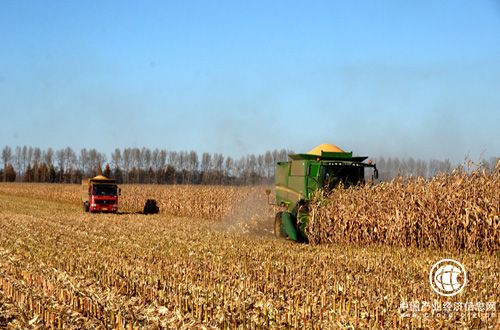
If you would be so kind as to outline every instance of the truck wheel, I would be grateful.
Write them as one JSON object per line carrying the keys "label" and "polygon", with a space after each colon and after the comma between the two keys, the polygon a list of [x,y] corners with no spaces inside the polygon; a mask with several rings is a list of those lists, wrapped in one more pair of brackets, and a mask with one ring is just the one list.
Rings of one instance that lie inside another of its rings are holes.
{"label": "truck wheel", "polygon": [[89,212],[89,204],[86,202],[83,203],[83,208],[84,212]]}
{"label": "truck wheel", "polygon": [[283,212],[278,212],[275,217],[274,227],[274,231],[275,237],[279,239],[283,239],[287,237],[287,235],[281,230],[282,224],[282,216]]}

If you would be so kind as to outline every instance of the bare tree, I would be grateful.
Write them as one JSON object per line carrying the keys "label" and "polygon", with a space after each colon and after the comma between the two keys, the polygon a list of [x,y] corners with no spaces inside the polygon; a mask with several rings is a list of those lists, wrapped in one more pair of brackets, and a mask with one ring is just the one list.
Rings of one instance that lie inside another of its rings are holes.
{"label": "bare tree", "polygon": [[445,159],[445,160],[441,162],[440,168],[440,172],[445,173],[449,173],[451,171],[452,167],[451,163],[449,159]]}
{"label": "bare tree", "polygon": [[48,167],[53,166],[53,161],[54,153],[53,149],[49,147],[44,153],[44,161],[45,163]]}
{"label": "bare tree", "polygon": [[64,150],[65,162],[66,173],[66,177],[65,181],[69,183],[74,182],[75,180],[75,172],[77,164],[77,158],[75,153],[70,147],[66,147]]}
{"label": "bare tree", "polygon": [[34,176],[33,180],[36,182],[37,182],[41,181],[40,172],[40,166],[42,154],[40,148],[36,147],[35,147],[33,151],[33,164]]}
{"label": "bare tree", "polygon": [[90,157],[89,153],[86,148],[80,149],[79,164],[84,176],[86,177],[90,177],[91,176],[90,171]]}
{"label": "bare tree", "polygon": [[185,183],[186,177],[186,173],[185,166],[187,163],[187,152],[183,151],[182,151],[178,153],[178,155],[177,160],[175,168],[177,168],[181,173],[180,180],[182,181],[179,183]]}
{"label": "bare tree", "polygon": [[152,153],[152,165],[154,178],[154,182],[157,183],[161,183],[161,174],[164,168],[165,167],[167,154],[165,150],[160,150],[156,148],[155,148]]}
{"label": "bare tree", "polygon": [[223,179],[223,173],[224,157],[223,155],[219,153],[215,153],[213,157],[213,167],[215,171],[216,181],[216,183],[221,184]]}
{"label": "bare tree", "polygon": [[22,174],[25,174],[26,170],[27,167],[29,163],[28,160],[28,148],[25,144],[22,148],[21,153],[21,170]]}
{"label": "bare tree", "polygon": [[177,174],[176,172],[178,160],[178,153],[174,151],[169,151],[168,156],[167,166],[165,170],[165,178],[168,183],[176,183],[177,181]]}
{"label": "bare tree", "polygon": [[103,166],[106,161],[106,159],[105,155],[99,152],[95,149],[90,149],[88,152],[90,167],[90,176],[94,176],[98,174],[102,174],[103,170]]}
{"label": "bare tree", "polygon": [[33,148],[31,146],[27,148],[25,159],[26,163],[26,165],[32,165],[33,156],[33,152],[34,152]]}
{"label": "bare tree", "polygon": [[7,180],[7,175],[6,177],[7,171],[7,166],[10,162],[12,157],[12,151],[10,147],[9,146],[5,146],[2,151],[3,170],[3,181],[6,182]]}
{"label": "bare tree", "polygon": [[20,174],[18,176],[17,174],[18,182],[21,178],[22,170],[22,149],[20,146],[16,146],[15,150],[15,154],[14,159],[16,173]]}
{"label": "bare tree", "polygon": [[166,167],[167,155],[167,151],[162,149],[162,150],[159,151],[157,160],[156,177],[157,183],[163,183],[162,176],[163,171]]}
{"label": "bare tree", "polygon": [[[265,177],[265,165],[264,156],[262,155],[258,155],[257,158],[257,169],[256,174],[257,172],[258,177],[262,178]],[[260,179],[259,181],[261,181]]]}
{"label": "bare tree", "polygon": [[203,184],[207,184],[210,183],[210,179],[211,173],[210,175],[211,167],[211,156],[208,152],[204,152],[202,155],[201,164],[201,180]]}
{"label": "bare tree", "polygon": [[174,168],[176,168],[178,160],[178,156],[177,152],[173,151],[170,151],[168,154],[168,160],[167,164],[173,167]]}
{"label": "bare tree", "polygon": [[144,169],[148,169],[152,164],[152,154],[150,149],[143,147],[141,150],[141,162],[142,160],[141,168]]}
{"label": "bare tree", "polygon": [[63,178],[65,169],[64,167],[65,163],[65,154],[64,149],[60,149],[56,151],[56,157],[58,168],[58,182],[63,182]]}
{"label": "bare tree", "polygon": [[130,182],[130,169],[132,161],[131,149],[127,148],[125,148],[123,152],[122,161],[123,167],[125,174],[124,180],[126,184]]}
{"label": "bare tree", "polygon": [[190,151],[188,155],[187,161],[188,167],[188,183],[192,184],[195,183],[195,180],[197,173],[199,165],[198,154],[194,151]]}
{"label": "bare tree", "polygon": [[139,183],[140,177],[140,171],[142,162],[140,149],[136,148],[132,148],[132,158],[133,170],[132,168],[133,173],[132,175],[134,184],[135,183]]}
{"label": "bare tree", "polygon": [[97,170],[96,172],[99,174],[102,174],[103,172],[103,167],[107,160],[106,155],[103,153],[97,152],[96,164]]}
{"label": "bare tree", "polygon": [[112,164],[113,168],[116,169],[121,167],[122,156],[119,148],[115,148],[115,149],[111,156]]}
{"label": "bare tree", "polygon": [[273,173],[274,166],[272,153],[269,151],[268,150],[265,154],[264,159],[264,165],[265,163],[267,181],[269,182],[271,181],[271,177]]}
{"label": "bare tree", "polygon": [[225,165],[224,176],[226,179],[227,180],[226,183],[228,183],[230,182],[230,178],[234,175],[234,161],[231,157],[227,157],[225,161]]}
{"label": "bare tree", "polygon": [[428,170],[426,161],[421,160],[417,160],[416,163],[416,167],[415,172],[416,176],[423,177],[427,177],[427,170]]}

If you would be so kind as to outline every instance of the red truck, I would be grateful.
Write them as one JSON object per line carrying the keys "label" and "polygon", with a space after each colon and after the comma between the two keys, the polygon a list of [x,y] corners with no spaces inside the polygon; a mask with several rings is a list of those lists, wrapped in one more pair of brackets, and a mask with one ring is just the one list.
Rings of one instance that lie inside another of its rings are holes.
{"label": "red truck", "polygon": [[121,192],[117,185],[115,180],[100,175],[90,179],[82,179],[82,196],[83,208],[85,212],[105,212],[116,213],[118,210],[118,197]]}

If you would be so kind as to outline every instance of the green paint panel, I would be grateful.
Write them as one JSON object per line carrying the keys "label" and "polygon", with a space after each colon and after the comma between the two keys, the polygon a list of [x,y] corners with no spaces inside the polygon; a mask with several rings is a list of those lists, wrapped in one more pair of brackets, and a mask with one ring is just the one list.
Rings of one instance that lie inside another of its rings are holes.
{"label": "green paint panel", "polygon": [[290,176],[304,176],[306,173],[306,165],[307,161],[303,160],[293,160],[291,163]]}
{"label": "green paint panel", "polygon": [[294,223],[292,219],[292,215],[291,214],[287,212],[283,212],[282,215],[282,221],[281,228],[282,232],[286,233],[287,236],[292,240],[297,241],[298,237],[297,232],[295,228]]}

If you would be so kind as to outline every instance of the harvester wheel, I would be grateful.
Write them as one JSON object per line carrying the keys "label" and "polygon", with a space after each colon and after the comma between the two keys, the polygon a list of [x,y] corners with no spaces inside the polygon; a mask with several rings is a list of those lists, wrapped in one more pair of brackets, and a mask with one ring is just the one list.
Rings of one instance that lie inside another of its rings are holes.
{"label": "harvester wheel", "polygon": [[89,212],[89,204],[88,202],[84,202],[83,204],[83,208],[84,212]]}
{"label": "harvester wheel", "polygon": [[274,228],[274,233],[276,238],[281,239],[285,238],[288,236],[281,231],[282,224],[282,216],[283,212],[278,212],[275,217]]}

